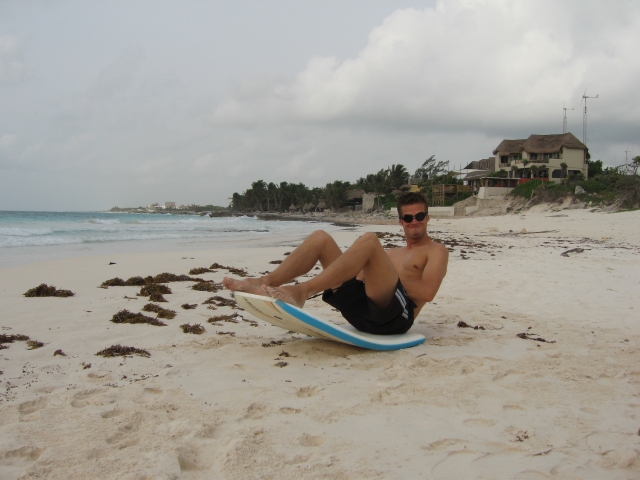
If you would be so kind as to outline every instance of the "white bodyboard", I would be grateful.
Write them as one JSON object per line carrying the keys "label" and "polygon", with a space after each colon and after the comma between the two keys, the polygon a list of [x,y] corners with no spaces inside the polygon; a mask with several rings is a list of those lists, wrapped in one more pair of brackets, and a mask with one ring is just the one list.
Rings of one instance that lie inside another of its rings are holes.
{"label": "white bodyboard", "polygon": [[376,335],[359,331],[350,325],[336,325],[328,322],[299,308],[271,297],[239,292],[232,292],[238,305],[250,314],[275,326],[288,330],[324,339],[331,340],[373,350],[394,350],[412,347],[425,342],[425,337],[419,334],[411,333],[396,335]]}

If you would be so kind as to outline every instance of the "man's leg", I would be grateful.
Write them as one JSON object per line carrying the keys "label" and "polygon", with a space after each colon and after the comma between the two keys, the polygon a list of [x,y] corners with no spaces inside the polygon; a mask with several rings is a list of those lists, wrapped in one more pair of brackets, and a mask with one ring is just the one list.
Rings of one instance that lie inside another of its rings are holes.
{"label": "man's leg", "polygon": [[372,233],[366,233],[357,239],[349,249],[337,258],[316,277],[298,285],[288,286],[265,286],[264,288],[271,296],[301,307],[308,297],[329,288],[335,287],[357,276],[360,271],[364,271],[365,283],[365,290],[368,298],[378,307],[384,307],[389,304],[395,292],[398,280],[397,271],[381,245],[376,235]]}
{"label": "man's leg", "polygon": [[278,287],[311,270],[319,260],[324,270],[343,254],[335,241],[330,235],[323,231],[317,231],[308,236],[300,246],[295,249],[274,271],[262,277],[239,280],[225,277],[221,283],[230,290],[265,295],[262,285]]}

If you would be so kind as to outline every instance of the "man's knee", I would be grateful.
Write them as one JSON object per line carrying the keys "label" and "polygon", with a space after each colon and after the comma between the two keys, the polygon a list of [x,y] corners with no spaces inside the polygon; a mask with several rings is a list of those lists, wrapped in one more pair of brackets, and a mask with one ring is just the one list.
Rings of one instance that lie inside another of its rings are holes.
{"label": "man's knee", "polygon": [[325,241],[332,238],[326,231],[322,230],[316,230],[310,234],[308,238],[312,238],[316,240],[323,241]]}
{"label": "man's knee", "polygon": [[359,242],[363,242],[370,243],[376,245],[380,245],[380,242],[378,236],[374,233],[370,232],[366,232],[361,236],[358,239]]}

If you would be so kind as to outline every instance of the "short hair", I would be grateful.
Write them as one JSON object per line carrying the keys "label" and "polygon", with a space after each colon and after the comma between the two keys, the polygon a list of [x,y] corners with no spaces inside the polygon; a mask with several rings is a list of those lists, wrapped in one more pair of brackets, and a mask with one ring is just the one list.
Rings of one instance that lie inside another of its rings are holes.
{"label": "short hair", "polygon": [[406,205],[420,204],[424,204],[425,208],[425,213],[429,214],[428,213],[428,202],[424,194],[420,192],[408,192],[399,195],[397,199],[397,209],[399,217],[402,213],[401,208]]}

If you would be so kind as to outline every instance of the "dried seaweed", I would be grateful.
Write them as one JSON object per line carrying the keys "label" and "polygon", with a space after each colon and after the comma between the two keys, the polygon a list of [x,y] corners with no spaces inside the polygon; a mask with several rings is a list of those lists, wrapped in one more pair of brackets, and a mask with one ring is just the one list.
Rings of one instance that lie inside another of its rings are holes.
{"label": "dried seaweed", "polygon": [[190,304],[186,303],[182,305],[181,304],[181,308],[185,309],[186,310],[193,309],[197,308],[198,304]]}
{"label": "dried seaweed", "polygon": [[216,271],[208,268],[202,267],[197,267],[199,268],[194,268],[189,271],[189,275],[197,275],[205,273],[216,273]]}
{"label": "dried seaweed", "polygon": [[530,340],[547,343],[556,343],[556,341],[547,341],[547,340],[540,337],[533,337],[538,334],[532,333],[528,333],[524,332],[526,333],[520,333],[516,335],[516,337],[524,339]]}
{"label": "dried seaweed", "polygon": [[273,347],[278,345],[282,345],[284,342],[281,340],[275,341],[277,340],[273,340],[267,343],[262,343],[262,347]]}
{"label": "dried seaweed", "polygon": [[150,357],[151,355],[147,350],[139,349],[134,347],[122,346],[118,344],[102,350],[95,355],[106,357],[127,356],[137,355],[145,357]]}
{"label": "dried seaweed", "polygon": [[218,307],[222,307],[227,306],[233,308],[239,308],[235,300],[216,295],[207,299],[202,303],[205,304],[214,305]]}
{"label": "dried seaweed", "polygon": [[140,313],[135,313],[124,309],[113,315],[111,321],[114,323],[121,324],[125,323],[130,324],[148,324],[156,326],[165,326],[167,325],[163,322],[154,318],[146,316]]}
{"label": "dried seaweed", "polygon": [[60,349],[59,349],[55,351],[53,355],[54,356],[60,355],[61,356],[66,356],[66,354]]}
{"label": "dried seaweed", "polygon": [[283,361],[281,361],[277,363],[273,366],[276,366],[280,368],[282,368],[288,365],[288,363]]}
{"label": "dried seaweed", "polygon": [[29,340],[28,342],[27,340],[27,349],[30,350],[36,349],[40,348],[44,346],[44,343],[42,342],[37,341],[33,340]]}
{"label": "dried seaweed", "polygon": [[172,292],[170,288],[166,285],[162,284],[157,284],[153,283],[155,284],[151,284],[143,286],[140,291],[137,295],[140,296],[149,296],[153,294],[171,294]]}
{"label": "dried seaweed", "polygon": [[185,333],[195,334],[199,335],[204,333],[206,331],[204,327],[200,324],[196,324],[192,325],[188,323],[179,326],[183,331]]}
{"label": "dried seaweed", "polygon": [[148,303],[141,309],[144,311],[157,313],[157,318],[172,319],[176,317],[176,312],[172,310],[161,307],[153,303]]}
{"label": "dried seaweed", "polygon": [[229,332],[217,331],[216,333],[219,335],[227,335],[235,337],[235,332]]}
{"label": "dried seaweed", "polygon": [[200,282],[191,286],[191,289],[198,291],[202,291],[215,293],[223,289],[223,285],[219,283],[209,282]]}
{"label": "dried seaweed", "polygon": [[457,325],[458,328],[471,328],[475,330],[484,330],[486,329],[482,326],[472,326],[463,321],[459,321]]}
{"label": "dried seaweed", "polygon": [[206,321],[209,323],[223,322],[234,323],[239,323],[239,321],[235,318],[239,317],[237,313],[235,313],[231,315],[220,315],[211,317]]}
{"label": "dried seaweed", "polygon": [[280,264],[284,261],[280,260],[272,260],[274,261],[269,261],[269,264]]}
{"label": "dried seaweed", "polygon": [[43,283],[36,287],[32,288],[23,294],[26,297],[70,297],[76,294],[69,290],[59,290],[54,286],[49,286]]}
{"label": "dried seaweed", "polygon": [[240,269],[235,267],[224,266],[220,264],[216,263],[214,263],[208,268],[213,269],[225,269],[230,273],[241,277],[245,277],[248,276],[248,272],[244,269]]}
{"label": "dried seaweed", "polygon": [[161,302],[168,303],[168,301],[164,298],[162,294],[158,293],[154,293],[149,296],[149,300],[153,302]]}
{"label": "dried seaweed", "polygon": [[142,286],[162,283],[179,282],[191,281],[200,282],[206,281],[204,279],[200,278],[191,277],[187,275],[178,275],[166,272],[153,276],[144,277],[138,276],[131,277],[125,281],[118,277],[107,280],[101,284],[100,288],[107,288],[113,286]]}
{"label": "dried seaweed", "polygon": [[30,337],[26,335],[16,334],[14,335],[0,334],[0,344],[8,343],[12,343],[15,341],[26,341],[30,340]]}

